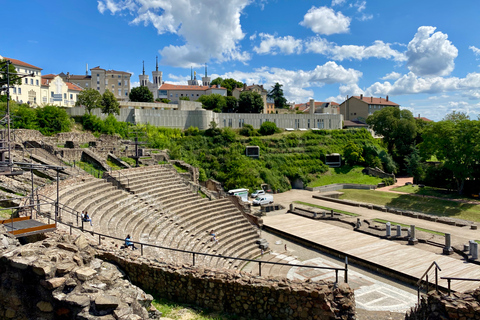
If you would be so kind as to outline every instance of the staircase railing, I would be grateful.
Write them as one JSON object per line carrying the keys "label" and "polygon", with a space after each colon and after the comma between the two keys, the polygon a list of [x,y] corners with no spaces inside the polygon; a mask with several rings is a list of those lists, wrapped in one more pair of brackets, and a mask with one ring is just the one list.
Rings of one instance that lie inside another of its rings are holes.
{"label": "staircase railing", "polygon": [[448,295],[451,295],[451,282],[452,280],[463,281],[480,281],[480,279],[465,278],[451,277],[441,277],[441,279],[447,280],[448,286]]}
{"label": "staircase railing", "polygon": [[[434,261],[432,263],[425,272],[420,278],[417,282],[417,296],[418,304],[420,301],[420,297],[422,285],[422,281],[426,283],[426,291],[428,294],[429,290],[429,281],[428,274],[432,267],[435,267],[434,272],[435,270],[435,289],[438,293],[438,271],[442,271],[438,264]],[[426,278],[425,279],[425,280],[422,279]]]}

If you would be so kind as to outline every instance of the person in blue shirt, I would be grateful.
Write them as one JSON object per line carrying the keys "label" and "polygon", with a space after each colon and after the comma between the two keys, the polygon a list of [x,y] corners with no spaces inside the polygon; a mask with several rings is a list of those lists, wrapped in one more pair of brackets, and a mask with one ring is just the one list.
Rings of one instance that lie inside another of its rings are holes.
{"label": "person in blue shirt", "polygon": [[130,235],[126,235],[128,236],[125,239],[125,247],[128,248],[128,247],[132,247],[132,251],[133,250],[137,249],[134,244],[131,240],[131,239]]}

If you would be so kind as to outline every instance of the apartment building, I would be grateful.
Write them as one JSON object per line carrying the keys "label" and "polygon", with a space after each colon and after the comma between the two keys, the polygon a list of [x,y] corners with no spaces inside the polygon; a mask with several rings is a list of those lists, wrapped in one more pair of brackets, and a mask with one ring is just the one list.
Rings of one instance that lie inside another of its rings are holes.
{"label": "apartment building", "polygon": [[400,105],[389,100],[388,96],[385,98],[367,97],[362,94],[359,96],[353,96],[347,99],[340,104],[340,112],[343,116],[345,120],[358,120],[365,123],[366,118],[373,113],[386,107],[400,107]]}

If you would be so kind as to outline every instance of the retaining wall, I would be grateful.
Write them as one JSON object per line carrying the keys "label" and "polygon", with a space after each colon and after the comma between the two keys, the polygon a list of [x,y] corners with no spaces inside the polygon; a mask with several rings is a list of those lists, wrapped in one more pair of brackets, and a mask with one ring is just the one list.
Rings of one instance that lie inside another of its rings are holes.
{"label": "retaining wall", "polygon": [[332,185],[321,186],[312,188],[307,186],[306,190],[312,191],[327,192],[335,191],[343,189],[365,189],[367,190],[376,189],[376,186],[372,185],[354,184],[330,184]]}

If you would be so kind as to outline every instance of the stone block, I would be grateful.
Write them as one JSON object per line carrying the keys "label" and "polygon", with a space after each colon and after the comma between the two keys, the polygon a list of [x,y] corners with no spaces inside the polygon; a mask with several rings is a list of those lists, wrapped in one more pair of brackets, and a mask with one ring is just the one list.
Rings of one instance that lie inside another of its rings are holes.
{"label": "stone block", "polygon": [[66,279],[62,277],[56,277],[58,278],[54,278],[46,280],[41,281],[41,285],[47,289],[52,290],[61,286],[65,283]]}
{"label": "stone block", "polygon": [[95,270],[88,267],[84,267],[84,268],[79,269],[75,272],[78,279],[84,281],[90,280],[90,279],[94,277],[97,273]]}
{"label": "stone block", "polygon": [[34,273],[40,276],[45,277],[53,277],[54,273],[55,275],[55,270],[54,266],[41,261],[39,262],[34,262],[32,268]]}
{"label": "stone block", "polygon": [[74,245],[63,243],[58,243],[57,246],[60,249],[72,252],[78,252],[78,248]]}
{"label": "stone block", "polygon": [[51,312],[53,311],[53,307],[52,304],[46,301],[41,301],[36,304],[36,305],[39,310],[43,312]]}
{"label": "stone block", "polygon": [[81,251],[90,245],[83,234],[80,234],[76,239],[74,243],[78,248]]}
{"label": "stone block", "polygon": [[69,294],[71,295],[67,295],[64,299],[64,301],[72,305],[82,307],[86,307],[90,305],[90,299],[87,295],[75,294]]}

